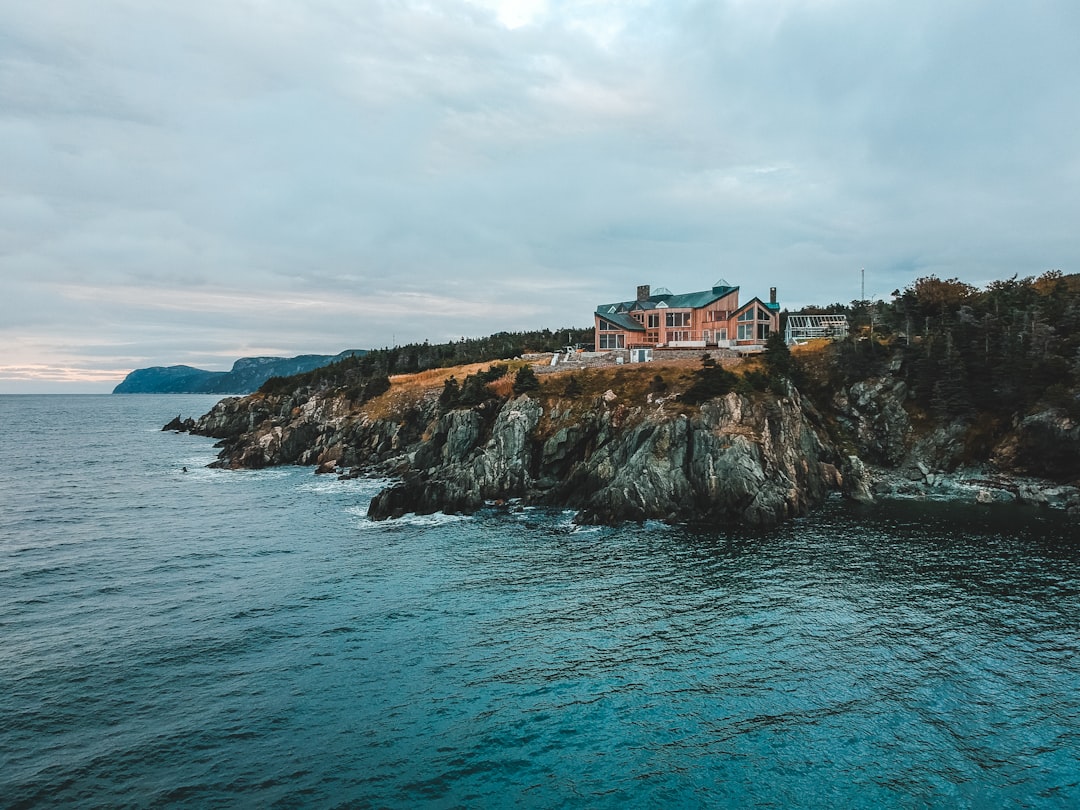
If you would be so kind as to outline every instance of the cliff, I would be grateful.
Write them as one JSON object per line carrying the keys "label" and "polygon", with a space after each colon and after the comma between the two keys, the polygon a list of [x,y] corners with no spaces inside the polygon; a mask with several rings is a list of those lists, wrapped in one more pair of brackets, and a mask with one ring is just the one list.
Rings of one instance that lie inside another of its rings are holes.
{"label": "cliff", "polygon": [[268,378],[290,376],[313,370],[350,356],[366,354],[364,350],[348,350],[335,355],[302,355],[289,358],[273,357],[251,357],[237,359],[229,372],[208,371],[184,365],[138,369],[131,372],[113,389],[113,394],[164,393],[200,393],[241,394],[256,391]]}
{"label": "cliff", "polygon": [[470,513],[490,503],[510,501],[575,509],[577,522],[598,523],[651,519],[765,527],[806,513],[836,489],[861,498],[869,497],[865,472],[858,460],[842,457],[822,427],[821,418],[791,386],[784,394],[732,391],[689,408],[673,396],[661,397],[631,384],[609,388],[601,394],[562,395],[553,376],[539,390],[517,396],[492,396],[467,408],[439,403],[437,388],[404,396],[399,382],[381,397],[358,408],[341,393],[325,395],[256,396],[224,400],[197,422],[194,432],[222,439],[218,467],[253,468],[285,464],[317,465],[320,471],[351,475],[391,476],[396,481],[372,500],[369,513],[375,519],[439,511]]}
{"label": "cliff", "polygon": [[830,399],[829,412],[838,434],[853,454],[869,463],[873,494],[883,497],[947,498],[973,499],[980,503],[1006,502],[1063,508],[1080,517],[1080,424],[1065,409],[1048,402],[1037,403],[1027,415],[1016,415],[1006,422],[975,411],[959,417],[928,414],[913,404],[898,361],[893,364],[894,373],[868,378],[837,390]]}
{"label": "cliff", "polygon": [[[960,498],[986,503],[1015,502],[1057,506],[1080,515],[1080,425],[1065,412],[1047,405],[1005,425],[975,413],[964,419],[926,414],[912,400],[900,358],[879,375],[841,384],[815,382],[805,359],[794,366],[783,356],[742,362],[733,373],[710,359],[695,371],[695,362],[600,368],[532,376],[529,392],[514,394],[506,367],[470,367],[383,378],[385,385],[320,383],[278,394],[266,392],[222,401],[193,425],[178,419],[168,426],[219,438],[221,451],[216,467],[253,468],[287,464],[314,465],[323,473],[388,477],[393,482],[373,499],[368,513],[375,519],[438,511],[471,513],[487,504],[508,502],[575,509],[577,522],[600,523],[652,519],[725,525],[769,526],[806,513],[835,490],[859,502],[881,497]],[[796,387],[788,372],[815,393],[814,403]],[[451,375],[470,372],[460,386]]]}

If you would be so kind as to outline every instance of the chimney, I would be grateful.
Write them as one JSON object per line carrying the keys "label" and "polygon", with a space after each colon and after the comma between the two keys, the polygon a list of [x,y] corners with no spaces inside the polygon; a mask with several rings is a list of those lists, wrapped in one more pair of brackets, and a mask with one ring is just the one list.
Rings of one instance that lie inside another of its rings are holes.
{"label": "chimney", "polygon": [[640,302],[648,300],[651,293],[651,289],[650,285],[639,285],[637,288],[637,295],[636,300]]}
{"label": "chimney", "polygon": [[770,287],[770,304],[777,304],[777,287]]}

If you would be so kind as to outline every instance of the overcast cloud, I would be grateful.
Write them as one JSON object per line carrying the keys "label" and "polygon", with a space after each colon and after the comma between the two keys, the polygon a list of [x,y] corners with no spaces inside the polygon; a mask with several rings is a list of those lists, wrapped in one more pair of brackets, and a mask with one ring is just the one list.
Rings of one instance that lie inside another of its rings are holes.
{"label": "overcast cloud", "polygon": [[791,0],[568,2],[537,0],[334,1],[54,0],[0,4],[0,391],[110,390],[130,368],[179,363],[221,369],[240,356],[336,351],[521,329],[590,324],[595,304],[630,297],[639,282],[691,292],[724,277],[750,298],[776,286],[786,307],[858,299],[861,267],[868,296],[885,297],[922,275],[955,276],[974,284],[1052,269],[1078,273],[1080,205],[1080,5],[1074,2]]}

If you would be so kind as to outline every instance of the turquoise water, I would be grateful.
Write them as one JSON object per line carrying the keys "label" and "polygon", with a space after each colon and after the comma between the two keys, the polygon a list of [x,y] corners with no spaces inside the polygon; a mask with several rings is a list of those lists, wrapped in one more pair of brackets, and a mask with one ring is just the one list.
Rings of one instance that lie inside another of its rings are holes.
{"label": "turquoise water", "polygon": [[0,807],[936,807],[1080,807],[1080,531],[1058,513],[907,503],[857,510],[836,501],[808,519],[759,536],[654,525],[576,529],[566,513],[531,511],[370,523],[364,513],[377,484],[314,476],[309,468],[227,473],[204,467],[215,456],[209,439],[159,432],[170,417],[203,413],[213,396],[3,396],[0,410]]}

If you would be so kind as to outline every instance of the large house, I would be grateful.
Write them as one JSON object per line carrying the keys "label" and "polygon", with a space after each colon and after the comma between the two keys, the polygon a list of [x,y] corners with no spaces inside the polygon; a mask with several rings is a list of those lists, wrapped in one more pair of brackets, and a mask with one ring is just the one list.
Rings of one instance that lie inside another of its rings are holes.
{"label": "large house", "polygon": [[644,350],[660,347],[685,348],[725,347],[738,349],[764,346],[770,334],[779,330],[779,305],[776,300],[776,287],[770,289],[770,301],[766,303],[756,297],[740,306],[738,289],[721,279],[709,290],[675,295],[662,286],[654,291],[647,285],[639,286],[635,300],[599,305],[595,312],[595,350],[602,351],[615,349]]}

